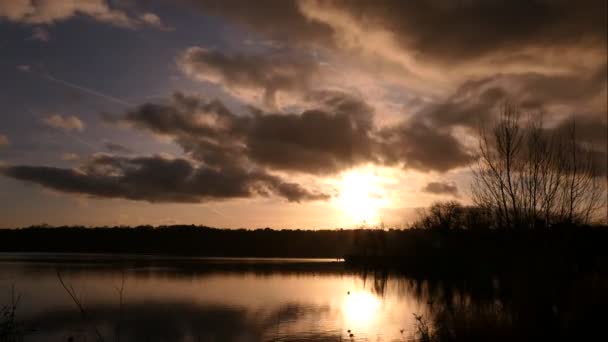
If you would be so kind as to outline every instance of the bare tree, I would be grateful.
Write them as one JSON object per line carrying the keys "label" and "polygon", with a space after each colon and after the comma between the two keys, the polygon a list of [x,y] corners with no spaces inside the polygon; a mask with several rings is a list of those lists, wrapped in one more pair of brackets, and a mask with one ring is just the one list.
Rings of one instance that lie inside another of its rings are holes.
{"label": "bare tree", "polygon": [[520,193],[520,184],[516,183],[515,176],[521,167],[520,158],[522,148],[523,134],[519,124],[519,114],[512,106],[504,105],[500,122],[496,123],[491,132],[482,131],[480,135],[478,163],[473,170],[474,175],[473,194],[474,199],[480,207],[496,209],[497,226],[502,227],[515,226],[520,214],[520,204],[518,200]]}
{"label": "bare tree", "polygon": [[559,213],[562,221],[569,223],[586,223],[590,221],[594,213],[604,205],[602,193],[603,189],[598,167],[595,162],[592,151],[582,148],[577,142],[576,122],[572,120],[569,126],[569,131],[562,149],[563,153],[562,166],[565,172],[564,180],[561,184],[560,192],[561,206]]}
{"label": "bare tree", "polygon": [[559,131],[544,129],[541,115],[531,115],[523,125],[519,111],[507,103],[502,109],[500,118],[490,132],[482,130],[480,133],[477,162],[473,167],[472,195],[477,206],[489,210],[493,213],[496,226],[502,228],[533,228],[544,227],[558,223],[582,224],[590,222],[598,209],[603,207],[603,184],[591,150],[584,147],[577,139],[575,121],[570,122],[568,134]]}
{"label": "bare tree", "polygon": [[465,214],[466,208],[456,201],[447,201],[445,202],[435,202],[427,209],[419,213],[420,216],[414,226],[427,229],[451,230],[465,228],[466,220]]}

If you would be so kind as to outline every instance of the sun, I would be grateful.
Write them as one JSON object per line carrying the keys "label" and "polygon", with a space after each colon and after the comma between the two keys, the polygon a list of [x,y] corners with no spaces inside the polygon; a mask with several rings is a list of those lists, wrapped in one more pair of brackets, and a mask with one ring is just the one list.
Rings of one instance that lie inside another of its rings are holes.
{"label": "sun", "polygon": [[381,183],[381,178],[372,170],[366,169],[350,170],[341,176],[339,188],[339,196],[337,200],[338,206],[344,217],[345,224],[358,225],[374,225],[380,223],[379,210],[387,204],[386,195]]}

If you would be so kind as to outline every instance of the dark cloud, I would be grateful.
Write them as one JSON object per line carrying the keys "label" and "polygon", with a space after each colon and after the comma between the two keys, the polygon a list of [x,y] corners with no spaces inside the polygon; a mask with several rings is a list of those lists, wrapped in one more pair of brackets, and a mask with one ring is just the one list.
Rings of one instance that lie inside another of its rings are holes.
{"label": "dark cloud", "polygon": [[337,93],[322,92],[316,95],[322,103],[319,109],[305,111],[300,114],[254,114],[247,132],[247,145],[250,158],[256,162],[273,168],[317,174],[336,172],[367,161],[374,161],[375,157],[373,151],[375,143],[372,139],[373,127],[373,113],[371,108],[361,100]]}
{"label": "dark cloud", "polygon": [[545,75],[537,73],[530,73],[518,75],[504,76],[504,78],[519,87],[516,88],[519,96],[525,104],[526,101],[537,101],[541,103],[548,104],[558,103],[561,104],[571,104],[575,105],[584,103],[606,90],[608,75],[607,65],[604,64],[587,73],[586,72],[552,75]]}
{"label": "dark cloud", "polygon": [[[607,37],[607,2],[600,0],[569,1],[565,0],[510,1],[495,0],[447,1],[438,0],[406,1],[391,0],[371,1],[267,1],[260,3],[228,1],[186,1],[199,8],[256,32],[265,38],[276,39],[289,47],[312,46],[330,55],[356,57],[359,50],[373,45],[364,39],[366,32],[387,32],[397,43],[395,54],[411,56],[413,65],[422,64],[433,70],[444,70],[461,83],[452,94],[426,102],[409,124],[389,131],[393,141],[398,132],[414,137],[419,132],[407,132],[409,128],[419,128],[439,138],[438,144],[456,143],[455,157],[442,166],[431,158],[422,148],[409,148],[410,166],[431,167],[446,170],[464,162],[466,153],[451,135],[457,126],[477,131],[481,123],[490,122],[506,100],[527,112],[562,111],[556,115],[589,113],[603,118],[606,114],[607,65],[605,57]],[[203,49],[201,58],[207,70],[210,59],[226,76],[222,83],[244,84],[265,78],[256,74],[259,69],[272,80],[272,62],[260,57],[233,57]],[[277,93],[281,86],[269,87],[267,82],[255,81],[261,94]],[[348,33],[340,32],[350,25],[365,26],[365,30],[358,29]],[[390,152],[387,160],[404,159],[402,153]],[[288,90],[298,83],[293,80],[283,85]],[[354,19],[340,22],[340,15]],[[296,78],[303,74],[294,71],[289,73]],[[399,137],[399,143],[415,143]],[[301,84],[306,84],[310,79],[304,77]],[[439,149],[429,148],[433,153]],[[460,63],[469,64],[460,68]]]}
{"label": "dark cloud", "polygon": [[[508,103],[520,111],[522,123],[533,117],[542,118],[546,132],[551,135],[564,134],[568,131],[571,119],[576,120],[577,141],[581,149],[591,154],[603,173],[606,168],[607,128],[606,118],[608,114],[605,101],[607,80],[606,64],[589,72],[578,74],[543,75],[538,73],[500,74],[465,82],[444,100],[426,104],[411,118],[412,126],[426,128],[433,134],[454,133],[456,128],[463,128],[474,138],[483,127],[491,126],[497,119],[503,106]],[[467,163],[464,154],[447,148],[443,154],[437,149],[434,153],[455,158],[454,162]],[[434,138],[423,143],[438,149],[441,144],[451,145],[448,135],[441,138]],[[413,144],[424,140],[415,139]]]}
{"label": "dark cloud", "polygon": [[212,50],[199,47],[191,47],[184,52],[177,61],[179,65],[185,73],[195,78],[220,84],[233,91],[251,90],[263,95],[263,100],[266,105],[272,108],[276,107],[276,95],[277,91],[302,93],[310,88],[314,76],[318,71],[318,65],[312,60],[294,55],[278,54],[267,56],[229,54],[216,50]]}
{"label": "dark cloud", "polygon": [[218,101],[206,102],[197,98],[176,94],[171,101],[163,104],[146,104],[126,113],[120,120],[156,133],[172,136],[191,157],[208,165],[222,168],[228,165],[240,165],[252,163],[278,170],[303,172],[317,174],[332,173],[372,159],[373,140],[371,136],[373,128],[372,119],[372,109],[359,99],[338,92],[318,92],[315,97],[320,101],[317,109],[305,111],[299,114],[266,113],[253,108],[249,114],[237,115],[229,111]]}
{"label": "dark cloud", "polygon": [[469,160],[469,154],[459,141],[448,132],[439,130],[420,122],[407,123],[381,129],[373,125],[373,109],[359,98],[336,91],[322,91],[311,94],[318,102],[315,108],[296,114],[268,113],[253,109],[249,114],[235,115],[217,101],[206,102],[197,98],[176,94],[171,101],[161,104],[145,104],[116,119],[161,134],[172,136],[189,156],[207,165],[222,168],[228,165],[256,165],[275,170],[300,172],[319,175],[334,173],[365,163],[383,163],[389,165],[400,165],[425,171],[431,170],[446,171],[466,164]]}
{"label": "dark cloud", "polygon": [[508,1],[496,0],[450,1],[433,0],[415,1],[383,0],[377,1],[330,2],[335,6],[350,13],[360,22],[375,24],[393,32],[404,48],[411,51],[421,59],[433,59],[452,64],[456,62],[491,54],[508,54],[515,58],[526,58],[521,56],[526,48],[552,48],[580,46],[592,48],[605,53],[607,30],[607,2],[602,0],[571,1],[567,0]]}
{"label": "dark cloud", "polygon": [[[571,117],[567,120],[560,122],[561,123],[552,129],[557,133],[566,136],[570,135],[573,128],[577,139],[584,143],[590,144],[590,146],[600,150],[608,148],[608,117],[595,116],[593,117]],[[574,122],[574,127],[571,126]]]}
{"label": "dark cloud", "polygon": [[333,11],[351,16],[353,22],[366,26],[366,31],[383,30],[390,32],[403,50],[407,51],[420,60],[452,64],[490,56],[495,61],[515,60],[521,62],[538,59],[537,53],[528,49],[555,49],[579,47],[594,50],[601,54],[605,54],[607,32],[607,3],[603,0],[588,0],[578,1],[560,0],[510,1],[496,0],[446,1],[440,0],[405,1],[395,0],[367,1],[326,1],[266,0],[262,2],[184,0],[207,13],[217,15],[270,38],[288,41],[293,45],[316,45],[333,48],[343,47],[335,38],[338,24],[332,24],[330,20],[315,20],[307,17],[301,6],[306,5],[325,15]]}
{"label": "dark cloud", "polygon": [[456,184],[440,182],[429,182],[422,190],[429,193],[438,194],[445,194],[454,195],[454,196],[458,195],[458,188]]}
{"label": "dark cloud", "polygon": [[380,133],[383,139],[383,157],[390,163],[403,163],[406,167],[416,169],[422,171],[436,171],[445,172],[457,167],[464,166],[471,162],[471,155],[458,139],[455,138],[450,132],[441,130],[417,121],[412,121],[393,127],[383,129]]}
{"label": "dark cloud", "polygon": [[122,115],[116,116],[104,115],[106,120],[113,122],[122,122],[130,124],[136,128],[171,137],[183,148],[186,154],[210,167],[219,168],[231,167],[235,165],[247,167],[246,150],[245,134],[250,121],[250,117],[236,115],[229,110],[218,100],[209,101],[193,96],[187,96],[177,92],[170,100],[159,103],[147,103],[128,111]]}
{"label": "dark cloud", "polygon": [[198,165],[184,159],[167,159],[159,156],[130,158],[107,155],[96,155],[77,169],[68,169],[40,166],[8,166],[1,169],[3,175],[20,180],[35,183],[62,192],[87,194],[98,197],[117,198],[155,202],[199,202],[211,199],[221,199],[276,195],[292,201],[327,199],[327,195],[311,192],[294,183],[285,182],[280,178],[261,171],[243,169],[235,167],[218,170]]}
{"label": "dark cloud", "polygon": [[[543,112],[554,107],[561,107],[568,108],[570,114],[582,114],[592,112],[597,112],[593,117],[600,118],[606,116],[606,101],[601,101],[597,104],[593,104],[593,100],[605,96],[608,76],[606,72],[606,64],[590,72],[581,74],[545,75],[538,73],[502,74],[466,81],[444,100],[427,105],[417,113],[418,119],[439,127],[444,127],[462,126],[477,129],[481,123],[486,123],[492,120],[501,106],[507,101],[524,111]],[[589,119],[581,118],[581,121]]]}
{"label": "dark cloud", "polygon": [[[319,173],[333,172],[363,162],[398,164],[424,171],[445,171],[468,164],[471,157],[460,138],[467,134],[476,134],[481,125],[492,122],[505,102],[511,103],[526,113],[550,113],[547,121],[554,125],[565,116],[574,114],[582,121],[606,116],[607,65],[605,60],[607,35],[607,2],[600,0],[571,1],[563,0],[509,1],[496,0],[446,1],[439,0],[405,1],[392,0],[370,1],[271,1],[246,3],[229,1],[187,1],[197,7],[255,32],[262,38],[277,40],[289,48],[310,47],[327,55],[358,58],[362,49],[381,57],[390,48],[388,55],[412,57],[407,69],[424,77],[426,70],[445,70],[448,83],[456,81],[455,90],[447,95],[428,97],[405,123],[381,129],[372,126],[361,131],[344,128],[357,121],[352,115],[340,116],[331,111],[315,109],[287,117],[280,114],[264,114],[250,119],[244,144],[248,159],[271,168]],[[289,82],[271,82],[274,62],[266,57],[226,55],[218,52],[195,48],[193,62],[201,59],[204,72],[221,70],[222,84],[229,86],[257,85],[258,93],[266,95],[310,84],[309,69],[293,63]],[[369,32],[384,32],[374,44],[365,38]],[[382,41],[387,36],[396,42],[395,47]],[[315,135],[302,134],[300,130],[315,130]],[[590,133],[600,142],[601,133]],[[362,58],[363,66],[374,62]],[[330,138],[325,131],[335,133]],[[465,134],[458,130],[465,127]],[[297,72],[298,67],[306,72]]]}
{"label": "dark cloud", "polygon": [[554,137],[558,137],[562,142],[571,142],[573,138],[577,151],[578,159],[589,161],[595,172],[603,176],[608,176],[608,116],[600,117],[579,117],[573,116],[553,127],[547,129],[548,134]]}

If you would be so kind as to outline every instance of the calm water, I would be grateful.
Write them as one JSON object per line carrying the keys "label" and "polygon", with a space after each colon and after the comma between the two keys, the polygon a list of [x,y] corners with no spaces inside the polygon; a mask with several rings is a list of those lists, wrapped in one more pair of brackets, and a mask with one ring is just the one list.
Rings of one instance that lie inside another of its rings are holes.
{"label": "calm water", "polygon": [[[345,270],[342,263],[332,260],[276,259],[231,259],[127,257],[51,255],[18,255],[0,254],[0,305],[9,304],[13,285],[20,299],[17,311],[17,319],[36,331],[25,336],[25,341],[68,341],[70,337],[75,341],[95,341],[95,330],[99,331],[106,341],[145,341],[404,341],[411,337],[415,325],[413,313],[425,313],[428,300],[418,284],[402,277],[377,277]],[[67,285],[73,287],[89,317],[84,319],[59,281],[58,273]],[[120,291],[123,287],[122,306]]]}

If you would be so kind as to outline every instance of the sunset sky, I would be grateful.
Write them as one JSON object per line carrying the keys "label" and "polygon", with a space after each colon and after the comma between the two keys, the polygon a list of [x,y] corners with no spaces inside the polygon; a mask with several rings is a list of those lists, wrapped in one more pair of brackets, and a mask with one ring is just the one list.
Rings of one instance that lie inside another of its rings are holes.
{"label": "sunset sky", "polygon": [[0,0],[0,228],[37,224],[74,225],[202,224],[216,227],[333,228],[384,224],[402,226],[413,218],[417,209],[442,199],[469,203],[470,162],[474,159],[478,130],[493,121],[505,100],[517,106],[527,115],[542,115],[547,130],[558,130],[574,115],[581,142],[607,159],[607,4],[606,0],[558,1],[357,1],[51,0]]}

